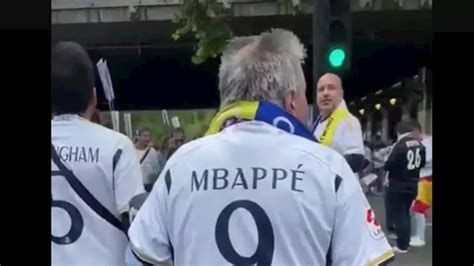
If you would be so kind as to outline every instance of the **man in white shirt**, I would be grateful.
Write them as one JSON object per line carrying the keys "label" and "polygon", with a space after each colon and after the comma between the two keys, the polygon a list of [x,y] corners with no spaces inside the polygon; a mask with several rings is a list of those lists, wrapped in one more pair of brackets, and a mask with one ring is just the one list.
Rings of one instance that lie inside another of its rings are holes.
{"label": "man in white shirt", "polygon": [[158,156],[155,149],[150,146],[150,131],[146,128],[141,128],[136,131],[135,138],[135,150],[141,167],[144,187],[147,192],[151,191],[153,185],[157,178],[159,174],[160,166],[158,160]]}
{"label": "man in white shirt", "polygon": [[221,59],[219,82],[221,109],[211,123],[207,136],[183,145],[170,158],[155,186],[130,227],[129,236],[134,254],[144,262],[156,264],[174,261],[174,265],[325,265],[330,261],[334,265],[380,265],[393,258],[393,253],[350,167],[340,154],[318,143],[305,125],[308,108],[306,96],[306,85],[301,65],[305,56],[305,49],[294,34],[285,30],[275,29],[257,36],[241,37],[231,40]]}
{"label": "man in white shirt", "polygon": [[96,105],[94,67],[86,52],[80,45],[70,42],[60,42],[53,48],[51,60],[52,100],[52,112],[54,116],[51,123],[51,153],[52,191],[51,210],[52,231],[51,240],[52,265],[125,265],[125,252],[128,241],[126,235],[129,222],[128,215],[128,203],[133,196],[143,192],[140,169],[132,143],[126,136],[90,121]]}
{"label": "man in white shirt", "polygon": [[[422,143],[426,150],[426,162],[425,166],[421,169],[420,174],[420,180],[418,186],[418,190],[417,197],[412,207],[412,214],[413,234],[410,240],[410,246],[420,247],[425,245],[426,217],[428,211],[431,207],[432,203],[432,136],[424,135],[422,138]],[[419,126],[419,131],[421,131],[421,126]]]}
{"label": "man in white shirt", "polygon": [[323,145],[331,147],[344,156],[355,173],[362,170],[364,162],[364,149],[362,131],[360,123],[358,119],[350,113],[343,98],[343,92],[342,81],[337,75],[330,73],[326,73],[318,80],[316,91],[317,103],[320,114],[316,119],[313,128],[313,132],[315,136]]}

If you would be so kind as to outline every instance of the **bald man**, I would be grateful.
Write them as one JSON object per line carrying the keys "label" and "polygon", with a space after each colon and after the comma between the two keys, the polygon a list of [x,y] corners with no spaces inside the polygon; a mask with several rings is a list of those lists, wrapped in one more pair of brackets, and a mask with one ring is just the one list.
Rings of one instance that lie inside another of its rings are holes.
{"label": "bald man", "polygon": [[361,125],[358,119],[349,112],[343,98],[343,88],[341,79],[337,75],[330,73],[326,73],[318,80],[316,93],[318,106],[320,114],[316,119],[313,128],[313,134],[319,140],[321,144],[328,146],[334,149],[345,157],[354,172],[359,172],[364,167],[364,149]]}

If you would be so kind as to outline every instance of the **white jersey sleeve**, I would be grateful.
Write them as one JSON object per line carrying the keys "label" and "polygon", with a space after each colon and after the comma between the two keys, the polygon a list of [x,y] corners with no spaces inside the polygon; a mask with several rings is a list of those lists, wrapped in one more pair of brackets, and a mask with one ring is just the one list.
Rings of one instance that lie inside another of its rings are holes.
{"label": "white jersey sleeve", "polygon": [[394,254],[380,226],[375,218],[374,214],[355,177],[349,166],[345,163],[343,163],[340,179],[340,185],[336,195],[336,215],[334,228],[331,245],[331,255],[332,261],[334,266],[357,265],[379,265],[394,258]]}
{"label": "white jersey sleeve", "polygon": [[134,254],[143,262],[154,264],[166,264],[172,261],[172,250],[167,229],[167,207],[168,191],[167,187],[170,181],[170,169],[162,172],[152,191],[143,205],[140,209],[131,226],[128,232],[131,248]]}
{"label": "white jersey sleeve", "polygon": [[425,137],[422,142],[422,143],[425,147],[426,155],[426,161],[425,166],[421,169],[420,173],[420,177],[425,177],[432,176],[432,138],[430,135],[429,137]]}
{"label": "white jersey sleeve", "polygon": [[349,114],[341,123],[336,131],[333,139],[335,148],[337,150],[343,155],[354,154],[365,154],[361,125],[358,119],[351,114]]}
{"label": "white jersey sleeve", "polygon": [[425,147],[426,151],[426,162],[428,163],[432,163],[432,137],[430,137],[428,138],[423,140],[422,142]]}
{"label": "white jersey sleeve", "polygon": [[142,181],[142,173],[132,142],[128,139],[124,139],[123,143],[113,158],[114,162],[114,172],[113,174],[114,178],[113,182],[114,189],[115,201],[118,211],[121,213],[128,211],[128,204],[132,197],[144,192],[144,187]]}

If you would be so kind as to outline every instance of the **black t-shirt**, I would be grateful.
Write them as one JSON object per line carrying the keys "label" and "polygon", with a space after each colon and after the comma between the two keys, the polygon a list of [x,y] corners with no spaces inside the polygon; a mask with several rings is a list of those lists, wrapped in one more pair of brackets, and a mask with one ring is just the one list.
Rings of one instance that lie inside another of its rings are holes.
{"label": "black t-shirt", "polygon": [[395,191],[416,194],[417,192],[420,170],[425,165],[426,159],[426,153],[425,148],[420,141],[409,135],[399,140],[394,146],[384,167],[389,172],[388,176],[389,180],[389,191]]}

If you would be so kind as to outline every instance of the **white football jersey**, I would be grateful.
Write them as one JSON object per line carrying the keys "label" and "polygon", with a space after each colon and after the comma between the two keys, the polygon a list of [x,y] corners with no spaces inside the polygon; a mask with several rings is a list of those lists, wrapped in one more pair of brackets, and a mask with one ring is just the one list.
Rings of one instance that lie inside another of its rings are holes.
{"label": "white football jersey", "polygon": [[[343,155],[352,154],[360,154],[364,155],[365,151],[363,141],[362,129],[359,120],[348,111],[348,116],[341,120],[336,130],[335,131],[331,145],[331,147]],[[328,123],[329,119],[324,119],[326,120],[319,121],[314,130],[314,135],[318,141],[321,137]],[[347,108],[344,101],[342,101],[341,104],[344,108],[348,109]]]}
{"label": "white football jersey", "polygon": [[196,140],[181,147],[170,159],[148,198],[138,213],[129,230],[130,244],[137,257],[148,263],[161,263],[173,260],[176,265],[324,265],[329,256],[334,265],[376,265],[393,257],[393,253],[351,169],[343,157],[333,150],[298,136],[293,135],[265,123],[253,121],[240,123],[224,129],[221,133]]}
{"label": "white football jersey", "polygon": [[425,165],[420,171],[420,177],[427,177],[432,176],[432,136],[427,136],[423,138],[422,143],[425,147],[426,155],[426,161]]}
{"label": "white football jersey", "polygon": [[121,225],[120,214],[128,210],[128,203],[133,196],[144,192],[140,167],[131,141],[124,135],[88,121],[76,115],[61,115],[53,118],[51,127],[52,153],[51,169],[52,173],[52,197],[51,210],[52,228],[51,245],[53,265],[125,265],[125,251],[128,241]]}

